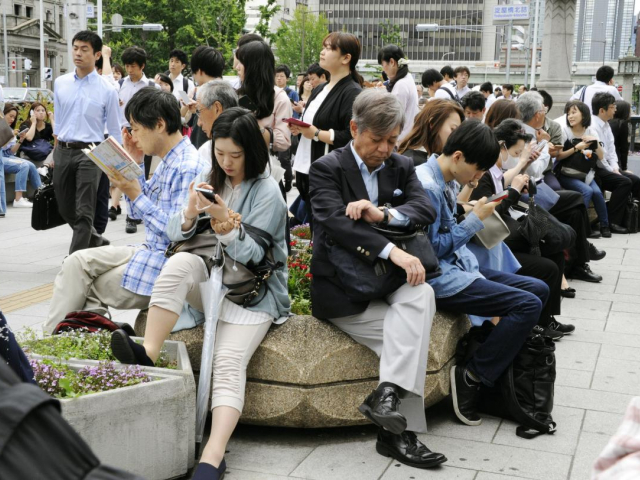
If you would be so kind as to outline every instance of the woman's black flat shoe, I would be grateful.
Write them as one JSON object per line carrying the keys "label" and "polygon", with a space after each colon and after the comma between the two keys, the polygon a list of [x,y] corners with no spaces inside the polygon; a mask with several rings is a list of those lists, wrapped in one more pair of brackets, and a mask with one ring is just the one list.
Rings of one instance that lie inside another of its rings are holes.
{"label": "woman's black flat shoe", "polygon": [[561,289],[561,296],[565,298],[575,298],[576,294],[576,290],[573,288],[569,288],[565,289]]}

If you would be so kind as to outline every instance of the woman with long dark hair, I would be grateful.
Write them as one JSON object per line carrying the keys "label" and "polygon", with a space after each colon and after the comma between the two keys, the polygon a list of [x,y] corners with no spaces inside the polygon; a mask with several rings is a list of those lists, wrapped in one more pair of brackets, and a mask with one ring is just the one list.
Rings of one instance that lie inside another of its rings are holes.
{"label": "woman with long dark hair", "polygon": [[236,52],[237,61],[235,67],[241,83],[238,93],[240,106],[252,110],[263,132],[263,136],[267,145],[271,144],[274,151],[278,152],[287,150],[291,145],[290,133],[283,118],[290,118],[292,114],[292,107],[288,96],[284,90],[275,86],[275,59],[271,48],[263,41],[251,41],[242,45]]}
{"label": "woman with long dark hair", "polygon": [[35,166],[32,162],[18,158],[16,155],[27,135],[28,129],[25,129],[21,132],[15,129],[18,115],[18,108],[14,105],[6,102],[4,110],[4,119],[19,137],[18,140],[14,137],[5,145],[0,149],[3,164],[4,174],[16,174],[14,208],[32,208],[33,206],[24,195],[27,190],[27,181],[29,181],[35,189],[41,187],[41,180]]}
{"label": "woman with long dark hair", "polygon": [[22,146],[22,151],[34,162],[38,162],[38,167],[43,161],[48,167],[51,163],[53,146],[51,143],[54,139],[53,135],[54,121],[54,117],[53,112],[47,112],[45,106],[41,103],[36,101],[32,103],[29,113],[29,119],[21,123],[19,129],[20,133],[27,129]]}
{"label": "woman with long dark hair", "polygon": [[413,77],[409,71],[409,64],[402,49],[395,45],[388,45],[379,50],[378,55],[378,64],[382,66],[383,71],[389,79],[389,81],[386,87],[389,92],[397,96],[401,103],[405,112],[405,122],[404,127],[398,139],[399,144],[411,130],[413,126],[415,118],[418,113],[418,99],[416,87]]}
{"label": "woman with long dark hair", "polygon": [[311,125],[307,127],[289,126],[292,134],[301,136],[293,168],[296,173],[296,185],[302,198],[305,202],[309,219],[312,219],[309,197],[309,171],[311,163],[330,151],[347,145],[351,139],[350,124],[354,99],[362,90],[363,79],[355,69],[361,55],[361,44],[357,37],[351,34],[342,32],[333,32],[323,39],[323,48],[320,54],[320,66],[330,73],[330,81],[316,87],[306,104],[301,120]]}
{"label": "woman with long dark hair", "polygon": [[[236,262],[246,265],[258,265],[268,252],[246,232],[244,226],[262,230],[272,237],[271,249],[276,267],[260,289],[255,301],[239,305],[225,296],[219,307],[213,360],[212,405],[212,428],[193,479],[220,479],[226,471],[225,449],[243,410],[247,365],[273,322],[284,322],[291,308],[287,290],[287,248],[285,236],[286,207],[276,182],[269,174],[267,167],[269,160],[266,144],[261,140],[260,128],[253,114],[242,108],[235,107],[225,110],[216,120],[213,131],[213,151],[212,168],[204,170],[191,185],[184,209],[168,221],[167,234],[172,241],[182,241],[195,236],[199,217],[210,217],[210,227],[224,248],[227,262]],[[167,261],[155,284],[151,299],[143,345],[136,344],[121,329],[113,333],[112,349],[117,359],[124,363],[152,366],[159,356],[162,345],[176,324],[186,302],[196,310],[203,312],[200,284],[207,281],[208,274],[204,259],[184,251],[174,255]],[[216,194],[214,204],[193,188],[207,188]]]}
{"label": "woman with long dark hair", "polygon": [[450,134],[465,120],[464,112],[457,102],[440,99],[434,99],[428,102],[416,118],[413,126],[407,137],[399,145],[398,152],[413,159],[416,166],[424,164],[433,153],[440,154]]}

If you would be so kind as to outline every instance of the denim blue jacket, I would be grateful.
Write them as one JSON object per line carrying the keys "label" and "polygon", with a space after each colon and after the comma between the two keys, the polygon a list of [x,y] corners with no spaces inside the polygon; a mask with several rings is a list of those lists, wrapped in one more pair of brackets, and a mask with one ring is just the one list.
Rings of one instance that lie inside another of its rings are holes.
{"label": "denim blue jacket", "polygon": [[446,183],[437,160],[437,155],[432,155],[426,163],[416,167],[416,173],[437,213],[436,221],[429,226],[428,235],[435,252],[439,260],[442,275],[428,281],[434,290],[436,298],[444,298],[452,296],[462,291],[478,278],[484,278],[479,272],[479,266],[476,258],[466,246],[473,236],[480,230],[484,228],[482,221],[473,213],[467,214],[465,220],[458,224],[454,216],[458,187],[455,181]]}

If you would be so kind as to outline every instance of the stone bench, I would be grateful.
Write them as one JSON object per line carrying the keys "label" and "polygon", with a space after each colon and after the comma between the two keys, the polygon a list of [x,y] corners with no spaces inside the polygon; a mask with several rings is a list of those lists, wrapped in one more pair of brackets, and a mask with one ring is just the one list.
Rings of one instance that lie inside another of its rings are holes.
{"label": "stone bench", "polygon": [[[244,411],[240,421],[247,424],[304,428],[315,428],[359,425],[369,423],[356,409],[378,383],[379,360],[373,351],[357,343],[333,325],[310,316],[294,316],[282,325],[272,327],[252,358],[247,371],[246,398]],[[425,408],[435,404],[450,394],[449,373],[458,340],[471,327],[466,316],[437,313],[432,325],[425,391]],[[204,329],[203,326],[169,335],[169,340],[185,341],[194,371],[199,369]],[[135,323],[136,334],[143,337],[146,326],[146,311],[142,311]]]}
{"label": "stone bench", "polygon": [[[11,205],[15,198],[15,174],[5,174],[5,184],[6,198],[7,206]],[[35,189],[28,180],[27,182],[27,188],[26,197],[30,199],[34,197],[35,193]]]}

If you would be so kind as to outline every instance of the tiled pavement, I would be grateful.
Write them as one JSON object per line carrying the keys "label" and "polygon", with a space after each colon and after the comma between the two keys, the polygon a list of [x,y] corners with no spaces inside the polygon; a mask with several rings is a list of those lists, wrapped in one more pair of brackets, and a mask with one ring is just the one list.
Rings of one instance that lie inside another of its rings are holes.
{"label": "tiled pavement", "polygon": [[[571,282],[577,290],[577,298],[564,300],[562,321],[576,324],[577,332],[557,343],[557,377],[554,416],[559,428],[555,435],[526,440],[515,436],[515,424],[489,417],[478,427],[463,426],[454,420],[450,403],[446,400],[427,411],[430,432],[420,437],[432,450],[444,452],[449,460],[443,468],[423,471],[408,467],[375,454],[375,429],[367,427],[315,430],[278,429],[240,426],[232,438],[227,456],[229,480],[272,480],[288,478],[368,480],[456,479],[463,480],[504,480],[512,478],[525,478],[546,480],[588,480],[593,461],[616,429],[632,396],[640,394],[640,293],[640,234],[596,240],[597,247],[607,250],[606,258],[592,265],[593,270],[605,278],[601,284]],[[65,226],[46,232],[35,232],[30,227],[30,211],[9,209],[6,218],[0,219],[0,303],[13,330],[39,326],[44,320],[48,309],[51,284],[67,251],[71,236],[70,229]],[[124,216],[111,223],[105,235],[116,246],[142,240],[144,234],[127,235],[124,231]],[[117,319],[133,322],[137,311],[114,312]]]}

